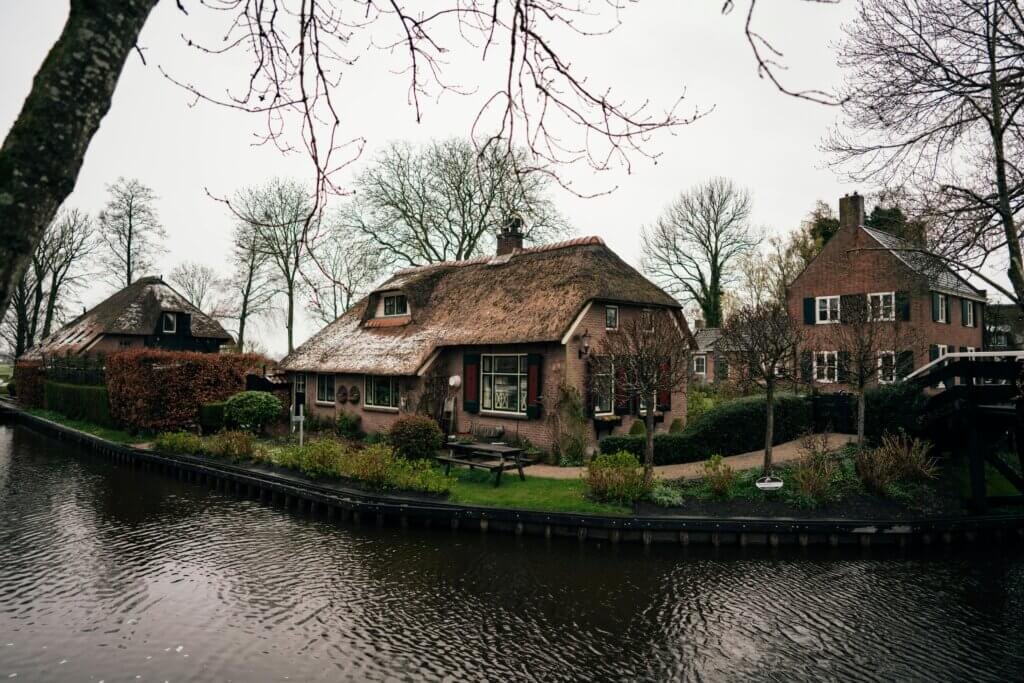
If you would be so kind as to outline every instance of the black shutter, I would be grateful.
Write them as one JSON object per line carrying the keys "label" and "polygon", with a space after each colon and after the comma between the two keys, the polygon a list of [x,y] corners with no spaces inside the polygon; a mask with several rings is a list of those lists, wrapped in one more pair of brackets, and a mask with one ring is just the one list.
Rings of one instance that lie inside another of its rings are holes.
{"label": "black shutter", "polygon": [[895,301],[899,321],[910,321],[911,317],[911,310],[909,293],[905,291],[899,291],[901,292],[896,292]]}
{"label": "black shutter", "polygon": [[942,295],[946,300],[946,319],[945,324],[951,324],[952,316],[953,299],[948,295]]}
{"label": "black shutter", "polygon": [[968,319],[969,313],[968,309],[974,304],[970,301],[961,297],[961,325],[965,327],[968,326]]}
{"label": "black shutter", "polygon": [[542,398],[541,394],[542,384],[542,365],[543,357],[539,354],[528,354],[527,359],[527,417],[531,419],[536,419],[541,417]]}
{"label": "black shutter", "polygon": [[804,382],[810,383],[813,379],[813,360],[812,351],[806,350],[801,352],[800,363],[800,367],[801,377]]}
{"label": "black shutter", "polygon": [[480,370],[480,354],[475,354],[465,353],[463,357],[464,359],[463,378],[463,406],[465,411],[469,413],[478,413],[480,408],[480,387],[481,383]]}
{"label": "black shutter", "polygon": [[939,355],[938,349],[938,345],[933,344],[929,346],[929,361],[934,361],[938,359]]}
{"label": "black shutter", "polygon": [[913,352],[905,350],[898,353],[896,364],[896,373],[899,378],[904,378],[913,371]]}
{"label": "black shutter", "polygon": [[840,351],[837,355],[837,381],[840,383],[849,383],[850,363],[850,353],[846,351]]}
{"label": "black shutter", "polygon": [[815,324],[815,299],[811,297],[807,297],[803,299],[804,324],[809,325]]}
{"label": "black shutter", "polygon": [[939,322],[939,309],[940,307],[939,298],[941,295],[937,292],[932,292],[932,318],[933,322]]}

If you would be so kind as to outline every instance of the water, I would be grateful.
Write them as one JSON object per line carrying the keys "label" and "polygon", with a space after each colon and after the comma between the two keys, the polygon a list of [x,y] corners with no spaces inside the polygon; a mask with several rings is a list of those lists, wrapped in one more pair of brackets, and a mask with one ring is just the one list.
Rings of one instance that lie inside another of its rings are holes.
{"label": "water", "polygon": [[38,681],[523,680],[1014,680],[1024,677],[1024,558],[997,552],[963,556],[811,552],[623,546],[435,531],[362,528],[306,519],[170,479],[109,464],[24,428],[0,425],[0,679]]}

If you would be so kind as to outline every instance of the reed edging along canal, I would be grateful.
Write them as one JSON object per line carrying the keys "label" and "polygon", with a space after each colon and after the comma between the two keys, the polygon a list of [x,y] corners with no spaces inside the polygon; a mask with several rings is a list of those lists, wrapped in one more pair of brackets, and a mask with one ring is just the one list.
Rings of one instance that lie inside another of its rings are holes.
{"label": "reed edging along canal", "polygon": [[656,516],[622,516],[534,511],[454,504],[421,496],[368,492],[351,487],[314,481],[298,474],[276,472],[255,466],[240,466],[200,456],[156,452],[116,443],[25,412],[9,404],[0,403],[0,414],[58,439],[72,442],[114,462],[140,468],[249,499],[326,519],[385,525],[433,527],[479,533],[492,532],[572,538],[587,541],[729,545],[819,545],[868,547],[874,545],[934,545],[960,543],[1024,543],[1024,515],[997,514],[893,520],[807,519],[784,517],[765,518]]}

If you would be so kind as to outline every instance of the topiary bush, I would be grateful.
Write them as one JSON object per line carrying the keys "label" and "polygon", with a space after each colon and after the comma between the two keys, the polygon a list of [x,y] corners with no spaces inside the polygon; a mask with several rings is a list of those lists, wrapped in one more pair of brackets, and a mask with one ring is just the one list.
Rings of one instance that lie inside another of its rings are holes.
{"label": "topiary bush", "polygon": [[671,434],[678,434],[684,431],[684,424],[682,418],[677,417],[673,419],[670,425],[668,432]]}
{"label": "topiary bush", "polygon": [[243,391],[232,396],[225,402],[224,411],[224,418],[227,425],[236,426],[251,432],[258,433],[262,432],[265,426],[277,418],[281,414],[282,404],[277,397],[267,392],[255,391]]}
{"label": "topiary bush", "polygon": [[225,426],[225,402],[211,402],[199,406],[199,423],[202,433],[207,434],[212,434],[223,430]]}
{"label": "topiary bush", "polygon": [[624,451],[612,454],[603,454],[592,459],[587,468],[585,480],[590,496],[601,501],[631,504],[647,496],[650,489],[644,483],[644,475],[638,459],[631,453]]}
{"label": "topiary bush", "polygon": [[408,415],[398,418],[392,425],[388,434],[388,442],[398,456],[411,460],[427,458],[433,458],[442,445],[443,435],[435,421],[428,417],[420,415]]}
{"label": "topiary bush", "polygon": [[361,425],[361,416],[346,412],[342,412],[337,416],[336,423],[336,429],[338,434],[343,437],[354,440],[362,438]]}
{"label": "topiary bush", "polygon": [[101,386],[69,384],[46,381],[43,384],[43,407],[61,414],[72,419],[81,420],[105,427],[115,427],[116,423],[111,415],[109,396],[105,387]]}
{"label": "topiary bush", "polygon": [[646,436],[646,426],[644,420],[639,418],[634,420],[629,429],[628,434],[632,436]]}

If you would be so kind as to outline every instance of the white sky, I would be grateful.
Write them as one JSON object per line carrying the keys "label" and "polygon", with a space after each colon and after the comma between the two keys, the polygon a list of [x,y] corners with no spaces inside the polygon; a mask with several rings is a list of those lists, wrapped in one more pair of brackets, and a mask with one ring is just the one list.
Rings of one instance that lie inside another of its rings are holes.
{"label": "white sky", "polygon": [[[819,144],[838,114],[835,109],[784,96],[759,77],[743,32],[744,6],[727,17],[720,13],[722,0],[646,1],[626,9],[617,32],[572,44],[571,58],[582,74],[634,102],[643,99],[668,107],[685,87],[687,97],[682,111],[714,106],[712,114],[692,125],[655,137],[649,149],[662,153],[657,163],[636,159],[631,175],[619,170],[598,174],[582,167],[564,171],[580,190],[616,190],[587,200],[559,190],[555,198],[580,235],[598,234],[627,261],[639,266],[639,231],[680,191],[715,175],[728,176],[752,191],[755,223],[777,234],[796,227],[820,198],[836,207],[839,195],[853,190],[827,168]],[[156,271],[166,275],[178,261],[200,261],[225,272],[232,223],[226,209],[205,194],[226,196],[245,185],[259,183],[277,174],[312,180],[309,160],[300,156],[284,157],[272,148],[252,146],[253,133],[263,130],[260,118],[202,103],[190,107],[192,98],[159,74],[158,64],[186,81],[197,80],[213,93],[244,84],[245,61],[196,56],[181,40],[181,34],[219,35],[224,17],[187,0],[190,16],[181,15],[172,0],[162,0],[152,13],[140,37],[148,65],[132,54],[118,84],[111,109],[90,146],[70,204],[94,213],[106,202],[105,185],[120,176],[137,177],[159,194],[158,211],[170,237]],[[431,138],[466,135],[489,89],[467,96],[446,95],[426,104],[420,125],[407,101],[407,78],[393,73],[397,58],[371,50],[345,75],[339,96],[345,136],[367,138],[366,159],[390,139],[425,141]],[[794,1],[759,4],[758,26],[785,54],[787,86],[828,89],[840,82],[831,45],[840,36],[840,24],[852,15],[852,3],[824,5]],[[68,3],[58,0],[0,0],[0,136],[5,136],[31,86],[32,79],[67,18]],[[451,56],[460,80],[470,85],[493,74],[494,65],[480,63],[478,53],[464,50]],[[285,352],[285,334],[280,319],[258,324],[260,339],[275,356]],[[84,293],[82,303],[90,307],[112,292],[108,285],[97,284]],[[297,344],[319,328],[304,315],[297,328]],[[338,178],[343,185],[359,161]]]}

